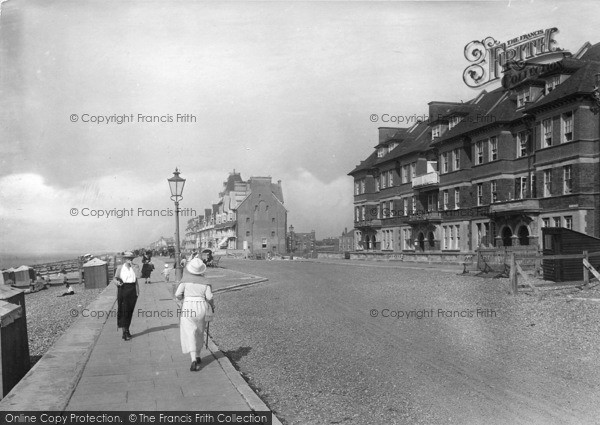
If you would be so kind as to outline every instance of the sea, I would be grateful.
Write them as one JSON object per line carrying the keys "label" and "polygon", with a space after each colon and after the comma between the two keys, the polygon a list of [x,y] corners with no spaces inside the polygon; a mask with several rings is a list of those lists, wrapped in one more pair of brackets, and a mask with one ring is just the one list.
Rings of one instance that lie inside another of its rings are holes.
{"label": "sea", "polygon": [[[4,253],[0,252],[0,270],[4,270],[10,268],[16,268],[22,266],[22,265],[31,266],[48,263],[75,259],[79,258],[82,254],[81,252],[69,253],[71,252],[47,253],[25,253],[21,254],[13,253]],[[112,253],[94,253],[93,254],[99,257],[106,254],[114,254]]]}

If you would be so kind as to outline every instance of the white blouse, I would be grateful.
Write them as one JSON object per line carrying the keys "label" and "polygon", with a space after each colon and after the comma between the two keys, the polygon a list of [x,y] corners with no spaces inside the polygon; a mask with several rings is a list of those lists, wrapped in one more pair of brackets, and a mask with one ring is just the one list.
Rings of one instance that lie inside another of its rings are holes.
{"label": "white blouse", "polygon": [[203,283],[182,282],[177,289],[175,295],[178,299],[182,296],[185,298],[191,297],[198,298],[198,300],[212,300],[213,296],[210,285],[202,284]]}

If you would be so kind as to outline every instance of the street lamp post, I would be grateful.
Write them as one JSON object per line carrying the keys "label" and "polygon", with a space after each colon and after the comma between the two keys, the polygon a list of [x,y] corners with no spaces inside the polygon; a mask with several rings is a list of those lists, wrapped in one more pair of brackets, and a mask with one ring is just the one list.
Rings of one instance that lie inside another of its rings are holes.
{"label": "street lamp post", "polygon": [[175,218],[176,222],[175,243],[175,275],[176,281],[180,281],[182,277],[182,270],[180,262],[181,260],[180,255],[179,226],[179,201],[182,200],[182,194],[186,179],[179,177],[180,173],[177,168],[175,169],[174,176],[168,179],[171,195],[171,200],[173,200],[175,204]]}

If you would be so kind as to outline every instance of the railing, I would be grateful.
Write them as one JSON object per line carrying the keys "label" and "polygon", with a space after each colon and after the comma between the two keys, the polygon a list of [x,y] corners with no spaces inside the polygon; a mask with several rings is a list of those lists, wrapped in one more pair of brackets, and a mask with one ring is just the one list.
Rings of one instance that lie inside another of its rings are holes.
{"label": "railing", "polygon": [[432,172],[421,176],[415,177],[412,181],[412,187],[415,188],[426,186],[439,184],[439,172]]}

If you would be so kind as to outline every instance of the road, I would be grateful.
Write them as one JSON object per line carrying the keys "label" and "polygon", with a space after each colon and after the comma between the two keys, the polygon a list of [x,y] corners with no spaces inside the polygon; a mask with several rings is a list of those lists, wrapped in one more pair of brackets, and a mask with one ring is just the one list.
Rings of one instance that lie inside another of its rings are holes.
{"label": "road", "polygon": [[445,423],[468,424],[575,424],[600,423],[600,409],[597,402],[600,365],[598,336],[600,316],[597,306],[553,296],[541,300],[525,295],[513,297],[506,293],[506,281],[460,276],[453,272],[415,267],[401,268],[380,263],[327,263],[295,261],[249,261],[223,260],[224,267],[267,277],[269,282],[218,295],[218,319],[210,326],[216,342],[232,359],[271,408],[286,424],[432,424]]}

